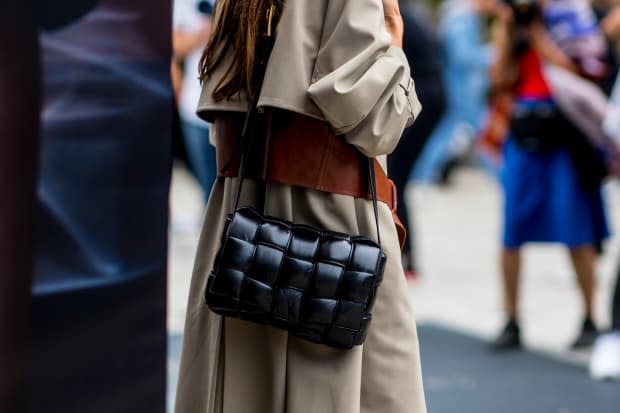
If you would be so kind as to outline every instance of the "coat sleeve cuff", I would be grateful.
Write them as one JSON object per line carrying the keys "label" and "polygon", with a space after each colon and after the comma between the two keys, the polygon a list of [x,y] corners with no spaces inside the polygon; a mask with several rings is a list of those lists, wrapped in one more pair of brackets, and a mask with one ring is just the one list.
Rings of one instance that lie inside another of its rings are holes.
{"label": "coat sleeve cuff", "polygon": [[[409,116],[406,123],[407,127],[411,125],[417,117],[421,111],[422,107],[415,90],[415,83],[409,71],[403,76],[399,84],[407,100],[409,109]],[[402,48],[392,45],[387,53],[399,59],[406,67],[410,66]]]}

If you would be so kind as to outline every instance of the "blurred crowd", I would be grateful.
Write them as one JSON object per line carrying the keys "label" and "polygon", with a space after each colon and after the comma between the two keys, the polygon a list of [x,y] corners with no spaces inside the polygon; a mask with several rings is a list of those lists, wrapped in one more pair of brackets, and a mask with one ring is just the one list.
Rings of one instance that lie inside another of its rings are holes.
{"label": "blurred crowd", "polygon": [[[0,366],[0,411],[17,412],[27,403],[30,412],[58,405],[58,412],[78,412],[84,404],[101,406],[96,411],[131,411],[114,406],[135,406],[134,411],[162,412],[164,407],[166,355],[166,278],[170,174],[173,152],[186,159],[207,201],[215,176],[215,153],[208,125],[194,114],[200,91],[197,68],[211,29],[212,1],[176,0],[172,11],[167,0],[150,2],[106,0],[83,2],[67,0],[55,13],[40,5],[36,12],[14,0],[0,6],[0,32],[7,40],[0,50],[0,187],[7,196],[0,204],[0,255],[3,277],[0,281]],[[449,186],[454,170],[465,164],[484,168],[501,183],[504,195],[503,226],[498,271],[503,287],[505,325],[491,344],[493,351],[520,348],[522,323],[519,311],[520,250],[527,243],[559,243],[566,246],[583,299],[583,317],[573,348],[593,347],[589,373],[594,379],[620,378],[620,281],[613,292],[612,326],[599,325],[594,313],[595,263],[610,234],[601,186],[620,174],[620,83],[617,79],[620,44],[620,6],[616,1],[554,0],[446,0],[440,3],[401,0],[401,10],[405,24],[404,47],[424,110],[388,159],[388,170],[398,189],[398,215],[410,232],[401,257],[407,277],[424,276],[416,262],[416,244],[425,242],[415,233],[415,205],[409,205],[406,189],[411,184],[426,192]]]}
{"label": "blurred crowd", "polygon": [[[503,188],[503,233],[499,267],[502,281],[506,324],[491,346],[496,351],[521,347],[521,324],[518,300],[522,246],[531,243],[559,243],[567,248],[583,301],[583,318],[580,332],[571,345],[575,349],[595,345],[589,371],[594,378],[620,377],[620,336],[618,332],[618,289],[612,311],[613,325],[610,333],[600,335],[593,312],[596,282],[595,263],[609,233],[601,185],[618,174],[618,151],[617,92],[613,92],[618,69],[617,57],[619,9],[612,4],[591,4],[577,0],[444,1],[436,10],[437,26],[428,33],[438,44],[426,46],[439,63],[441,77],[433,79],[434,84],[443,84],[444,100],[421,95],[422,102],[432,115],[431,127],[423,131],[410,129],[392,157],[391,173],[401,190],[401,204],[405,200],[404,187],[409,178],[420,188],[448,185],[450,174],[459,163],[470,162],[484,168],[497,177]],[[424,144],[406,168],[399,168],[396,161],[411,153],[408,142],[417,139]],[[415,250],[410,245],[404,252],[403,262],[407,270],[415,272]],[[412,70],[418,84],[431,77],[416,74],[418,60],[411,59]],[[412,16],[421,5],[403,4],[403,10],[412,10]]]}

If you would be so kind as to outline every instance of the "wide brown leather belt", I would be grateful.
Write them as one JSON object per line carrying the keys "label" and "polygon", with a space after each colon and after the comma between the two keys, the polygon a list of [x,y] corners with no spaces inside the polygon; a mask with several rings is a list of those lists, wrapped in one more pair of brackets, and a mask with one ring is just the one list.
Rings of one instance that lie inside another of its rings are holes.
{"label": "wide brown leather belt", "polygon": [[[249,158],[246,177],[256,179],[312,189],[327,192],[371,199],[367,178],[367,160],[355,147],[345,142],[343,138],[334,134],[327,122],[290,112],[273,111],[261,118],[253,139],[261,142],[257,156]],[[223,113],[216,118],[215,131],[218,176],[237,177],[239,169],[241,132],[244,116],[239,114]],[[379,163],[375,160],[374,164],[378,201],[387,204],[392,212],[401,247],[405,244],[406,230],[396,215],[397,197],[394,184],[386,175]]]}

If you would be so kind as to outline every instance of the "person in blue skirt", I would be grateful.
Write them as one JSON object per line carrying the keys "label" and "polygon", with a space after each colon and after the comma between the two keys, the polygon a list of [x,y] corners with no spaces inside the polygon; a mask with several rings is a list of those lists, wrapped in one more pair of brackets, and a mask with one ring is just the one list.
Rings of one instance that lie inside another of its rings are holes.
{"label": "person in blue skirt", "polygon": [[[561,112],[554,101],[551,89],[544,77],[544,65],[552,64],[581,75],[588,75],[580,64],[585,60],[574,59],[553,37],[553,28],[548,26],[555,7],[561,6],[564,11],[569,9],[567,0],[551,0],[543,4],[532,3],[530,10],[502,7],[499,13],[498,57],[491,73],[494,82],[513,91],[514,101],[510,124],[510,136],[504,146],[505,165],[502,176],[504,194],[503,247],[501,255],[501,267],[503,275],[504,299],[507,322],[492,346],[498,350],[514,348],[521,346],[518,306],[518,294],[521,248],[525,244],[531,242],[560,243],[568,248],[583,299],[584,313],[582,328],[573,344],[574,348],[591,345],[598,334],[593,319],[595,281],[594,270],[597,251],[603,239],[609,235],[600,188],[603,175],[595,150],[587,140]],[[581,34],[588,32],[580,29]]]}

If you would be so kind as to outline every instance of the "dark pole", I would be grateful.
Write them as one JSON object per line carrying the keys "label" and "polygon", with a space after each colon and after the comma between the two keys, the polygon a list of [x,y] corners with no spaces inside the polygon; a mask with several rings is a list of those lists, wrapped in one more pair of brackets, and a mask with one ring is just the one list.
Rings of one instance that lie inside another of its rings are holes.
{"label": "dark pole", "polygon": [[40,94],[39,55],[36,26],[23,0],[1,0],[0,5],[0,367],[0,412],[21,413],[24,409],[23,376],[25,357],[24,353],[27,318],[27,309],[29,308],[33,246],[33,217],[38,149]]}

